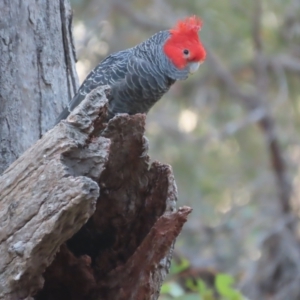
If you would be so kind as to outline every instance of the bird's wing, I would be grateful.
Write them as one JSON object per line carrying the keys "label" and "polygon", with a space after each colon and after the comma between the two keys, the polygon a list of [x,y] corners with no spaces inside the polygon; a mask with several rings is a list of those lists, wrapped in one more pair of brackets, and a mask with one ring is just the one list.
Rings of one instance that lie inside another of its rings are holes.
{"label": "bird's wing", "polygon": [[164,89],[164,79],[162,75],[152,63],[140,57],[132,56],[128,61],[126,77],[112,85],[111,98],[109,109],[109,116],[110,118],[117,113],[126,113],[130,114],[141,113],[147,113],[150,108],[154,103],[154,101],[160,98]]}
{"label": "bird's wing", "polygon": [[101,62],[96,68],[92,70],[82,84],[77,93],[73,98],[68,105],[62,112],[56,120],[56,124],[67,117],[72,110],[81,103],[85,96],[98,86],[106,85],[107,84],[111,86],[117,82],[121,80],[126,77],[128,61],[132,55],[130,49],[115,53],[110,55]]}

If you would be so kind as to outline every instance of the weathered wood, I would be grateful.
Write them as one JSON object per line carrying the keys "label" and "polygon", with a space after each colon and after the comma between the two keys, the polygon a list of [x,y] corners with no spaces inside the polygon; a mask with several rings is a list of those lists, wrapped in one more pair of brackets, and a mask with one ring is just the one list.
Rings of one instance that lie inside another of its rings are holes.
{"label": "weathered wood", "polygon": [[159,291],[162,283],[168,271],[170,264],[170,258],[169,253],[171,248],[183,225],[187,220],[187,215],[191,212],[191,208],[187,207],[181,207],[178,211],[162,215],[156,222],[138,248],[125,264],[118,267],[107,274],[105,281],[101,282],[101,290],[103,290],[103,284],[108,293],[97,299],[113,299],[117,300],[130,299],[157,299],[159,295]]}
{"label": "weathered wood", "polygon": [[[99,195],[99,186],[90,177],[99,177],[108,158],[109,140],[102,137],[94,139],[92,143],[87,144],[92,127],[85,128],[86,124],[81,124],[81,127],[75,127],[66,123],[61,123],[50,131],[7,169],[0,178],[0,251],[1,255],[0,266],[0,299],[18,299],[29,295],[41,288],[43,284],[42,275],[45,269],[52,261],[61,244],[76,233],[94,212],[96,201]],[[84,168],[75,170],[71,164],[80,165],[85,159]],[[92,105],[88,106],[88,110],[99,111],[99,102],[98,108]],[[98,116],[93,112],[89,122]],[[70,159],[63,159],[64,155]],[[86,119],[81,119],[83,123]],[[81,176],[87,174],[91,176]]]}
{"label": "weathered wood", "polygon": [[54,125],[56,118],[68,101],[74,94],[78,87],[77,73],[75,67],[75,56],[72,45],[71,22],[71,9],[68,0],[45,0],[41,1],[29,0],[1,0],[0,5],[0,129],[0,174],[16,159],[35,142],[50,128]]}
{"label": "weathered wood", "polygon": [[[176,211],[177,188],[170,167],[157,162],[150,164],[150,159],[147,154],[148,142],[144,136],[145,124],[145,115],[119,115],[106,123],[107,100],[104,87],[94,90],[68,118],[50,131],[7,169],[0,178],[0,250],[3,255],[0,261],[0,299],[17,299],[33,296],[40,290],[35,299],[149,299],[153,300],[158,298],[160,287],[169,267],[172,247],[191,209],[187,208]],[[43,289],[43,275],[46,280]]]}

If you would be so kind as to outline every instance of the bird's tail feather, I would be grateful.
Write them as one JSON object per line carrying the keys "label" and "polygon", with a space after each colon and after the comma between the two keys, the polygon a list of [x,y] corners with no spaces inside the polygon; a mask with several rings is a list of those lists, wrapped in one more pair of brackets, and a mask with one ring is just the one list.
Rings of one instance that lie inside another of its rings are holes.
{"label": "bird's tail feather", "polygon": [[57,118],[55,122],[55,126],[57,124],[62,120],[66,119],[70,113],[68,107],[66,107],[60,114]]}

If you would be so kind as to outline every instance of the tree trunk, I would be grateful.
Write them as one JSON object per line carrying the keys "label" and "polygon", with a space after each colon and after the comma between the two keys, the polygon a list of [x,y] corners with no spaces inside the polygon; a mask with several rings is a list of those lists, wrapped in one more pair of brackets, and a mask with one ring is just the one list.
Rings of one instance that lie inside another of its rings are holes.
{"label": "tree trunk", "polygon": [[15,160],[50,128],[54,125],[55,118],[73,95],[78,87],[75,65],[75,57],[73,49],[71,29],[71,12],[68,0],[45,0],[41,1],[27,0],[1,0],[0,5],[0,129],[0,174]]}
{"label": "tree trunk", "polygon": [[120,115],[106,123],[107,101],[104,88],[95,89],[67,120],[50,130],[58,113],[72,96],[77,87],[71,31],[71,15],[68,0],[52,1],[11,0],[0,3],[0,63],[0,137],[1,141],[0,178],[0,299],[75,299],[111,299],[154,300],[158,298],[160,286],[168,271],[174,242],[191,210],[187,207],[176,210],[177,191],[173,175],[170,167],[157,162],[151,163],[147,154],[148,144],[144,135],[145,115]]}

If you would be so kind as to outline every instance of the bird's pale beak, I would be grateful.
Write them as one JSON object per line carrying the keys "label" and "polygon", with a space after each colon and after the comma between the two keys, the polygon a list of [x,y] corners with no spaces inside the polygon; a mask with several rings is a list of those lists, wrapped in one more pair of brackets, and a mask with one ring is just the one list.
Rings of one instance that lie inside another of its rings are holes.
{"label": "bird's pale beak", "polygon": [[190,62],[188,65],[189,72],[190,74],[194,74],[198,69],[201,63],[199,62]]}

